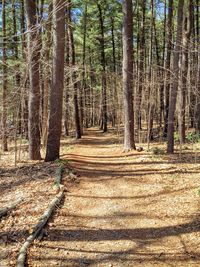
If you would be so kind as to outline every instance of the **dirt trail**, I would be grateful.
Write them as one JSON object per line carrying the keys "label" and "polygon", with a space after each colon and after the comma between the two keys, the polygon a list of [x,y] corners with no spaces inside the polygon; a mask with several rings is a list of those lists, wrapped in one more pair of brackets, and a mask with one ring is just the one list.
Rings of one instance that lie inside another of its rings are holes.
{"label": "dirt trail", "polygon": [[194,165],[189,163],[181,164],[174,159],[170,159],[166,156],[154,157],[148,152],[132,152],[128,154],[123,154],[117,138],[110,134],[105,135],[93,129],[77,143],[73,149],[65,156],[80,175],[80,182],[67,193],[62,207],[58,210],[48,228],[48,234],[44,241],[35,244],[30,250],[28,260],[30,266],[103,266],[146,266],[200,266],[200,241],[199,198],[196,191],[199,186],[199,164]]}

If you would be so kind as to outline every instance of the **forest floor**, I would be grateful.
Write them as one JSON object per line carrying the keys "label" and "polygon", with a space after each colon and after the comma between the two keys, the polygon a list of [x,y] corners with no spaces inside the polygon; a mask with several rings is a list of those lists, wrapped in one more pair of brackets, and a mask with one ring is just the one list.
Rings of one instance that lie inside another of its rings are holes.
{"label": "forest floor", "polygon": [[[70,167],[78,173],[76,179],[72,182],[64,173],[63,180],[66,190],[64,200],[56,211],[45,229],[45,237],[41,240],[36,240],[29,250],[27,260],[28,266],[36,267],[67,266],[75,267],[88,266],[110,267],[139,266],[188,266],[200,266],[200,198],[197,193],[200,185],[200,155],[189,150],[185,151],[180,158],[179,153],[172,156],[164,154],[159,156],[147,151],[145,144],[142,152],[132,151],[128,153],[122,153],[122,139],[111,132],[104,134],[94,128],[87,131],[81,140],[63,139],[62,159],[68,160]],[[52,187],[53,179],[57,164],[40,162],[35,164],[26,162],[17,167],[8,166],[0,171],[0,205],[3,206],[19,197],[23,196],[26,200],[0,221],[0,267],[15,266],[18,252],[20,247],[27,236],[31,226],[44,211],[55,193]],[[152,145],[162,149],[163,145],[156,143]]]}

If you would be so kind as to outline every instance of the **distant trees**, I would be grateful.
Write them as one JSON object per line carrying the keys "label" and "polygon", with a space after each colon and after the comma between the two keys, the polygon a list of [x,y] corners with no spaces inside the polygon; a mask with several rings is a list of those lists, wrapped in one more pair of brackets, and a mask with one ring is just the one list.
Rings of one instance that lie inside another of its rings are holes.
{"label": "distant trees", "polygon": [[[174,133],[181,145],[187,140],[187,134],[191,131],[200,132],[200,82],[199,59],[199,1],[167,0],[162,1],[156,0],[117,1],[113,0],[79,1],[41,1],[13,0],[9,2],[4,0],[1,5],[2,13],[2,79],[1,110],[1,133],[2,150],[6,151],[8,147],[7,143],[13,140],[20,150],[25,138],[29,143],[29,158],[33,160],[41,159],[42,149],[46,149],[46,160],[53,160],[59,156],[60,139],[63,127],[64,135],[73,135],[77,138],[81,138],[85,128],[97,126],[105,133],[109,127],[115,127],[118,133],[124,126],[124,150],[135,149],[135,142],[149,142],[156,138],[160,140],[167,140],[167,153],[174,153]],[[179,7],[184,3],[183,8]]]}

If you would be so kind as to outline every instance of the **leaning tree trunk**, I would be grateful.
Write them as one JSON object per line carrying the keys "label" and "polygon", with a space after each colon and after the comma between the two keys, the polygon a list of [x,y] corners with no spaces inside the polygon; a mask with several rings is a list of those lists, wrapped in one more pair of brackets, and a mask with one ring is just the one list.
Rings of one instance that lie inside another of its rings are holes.
{"label": "leaning tree trunk", "polygon": [[175,45],[173,62],[173,66],[172,70],[173,76],[172,85],[170,93],[169,104],[168,125],[167,136],[168,140],[167,147],[167,153],[174,153],[174,123],[176,104],[177,95],[179,80],[179,58],[181,49],[182,41],[183,21],[183,16],[184,0],[179,0],[178,7],[177,28],[176,45]]}
{"label": "leaning tree trunk", "polygon": [[123,71],[123,81],[124,103],[125,124],[124,135],[124,150],[127,151],[133,149],[135,149],[134,132],[134,121],[133,98],[133,94],[132,96],[133,88],[133,19],[132,0],[124,0],[123,3]]}
{"label": "leaning tree trunk", "polygon": [[28,127],[29,143],[29,158],[32,160],[37,160],[41,159],[40,150],[40,115],[39,117],[40,109],[40,94],[39,77],[40,79],[39,70],[39,61],[40,57],[39,44],[39,39],[37,27],[36,6],[36,2],[32,0],[26,0],[27,23],[29,32],[28,45],[29,67],[29,78],[30,82],[29,101]]}
{"label": "leaning tree trunk", "polygon": [[62,0],[53,0],[53,45],[53,68],[52,85],[50,95],[50,106],[49,127],[48,132],[47,147],[45,161],[52,161],[59,158],[62,120],[63,87],[64,77],[64,47],[65,39],[64,41],[65,35],[65,6]]}
{"label": "leaning tree trunk", "polygon": [[4,151],[8,151],[7,138],[7,64],[6,45],[6,10],[5,12],[6,5],[6,1],[4,0],[2,2],[2,28],[3,38],[2,57],[2,61],[3,66],[2,68],[3,80],[2,103],[2,150]]}

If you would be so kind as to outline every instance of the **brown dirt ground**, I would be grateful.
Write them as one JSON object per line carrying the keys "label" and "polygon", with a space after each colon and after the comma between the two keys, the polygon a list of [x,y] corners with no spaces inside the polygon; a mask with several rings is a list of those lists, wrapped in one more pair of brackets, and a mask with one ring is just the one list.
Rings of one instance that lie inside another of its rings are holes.
{"label": "brown dirt ground", "polygon": [[[68,159],[71,167],[77,171],[79,181],[70,187],[65,178],[65,174],[63,180],[68,190],[65,194],[65,198],[59,209],[55,212],[46,229],[46,235],[42,241],[36,241],[29,250],[28,257],[28,266],[36,267],[67,266],[75,267],[88,266],[110,267],[139,266],[200,266],[200,218],[199,207],[200,199],[197,193],[200,182],[199,176],[200,170],[200,156],[189,151],[180,158],[177,153],[173,156],[161,155],[156,156],[147,151],[122,153],[121,139],[111,133],[103,134],[92,128],[86,134],[82,140],[74,142],[65,139],[63,145],[71,145],[67,152],[64,148],[62,158]],[[56,164],[39,163],[28,167],[25,172],[22,167],[16,170],[8,168],[0,173],[1,205],[15,199],[20,195],[26,196],[26,202],[21,204],[18,208],[0,222],[0,266],[15,266],[15,259],[20,246],[27,235],[29,227],[40,217],[55,193],[52,188],[52,180],[55,172]]]}

